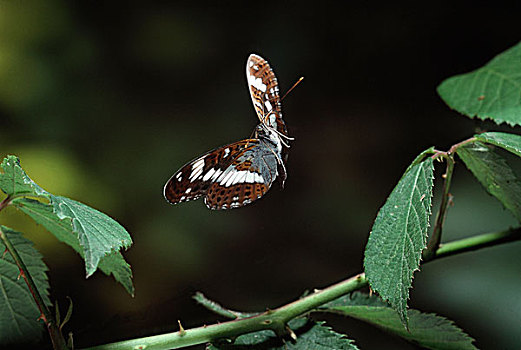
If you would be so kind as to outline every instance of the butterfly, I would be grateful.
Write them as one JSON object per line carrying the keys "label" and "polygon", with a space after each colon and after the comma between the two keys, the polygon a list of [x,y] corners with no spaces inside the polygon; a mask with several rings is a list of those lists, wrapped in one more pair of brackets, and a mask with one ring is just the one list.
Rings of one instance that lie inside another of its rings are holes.
{"label": "butterfly", "polygon": [[255,54],[251,54],[247,60],[246,67],[246,76],[253,106],[260,121],[252,133],[252,137],[217,148],[187,163],[168,180],[164,187],[164,196],[167,201],[173,204],[197,199],[204,196],[204,201],[207,207],[215,210],[237,208],[248,204],[260,198],[268,191],[275,180],[279,177],[282,187],[287,176],[285,165],[289,143],[293,138],[289,137],[287,129],[282,117],[279,89],[275,74],[266,60]]}

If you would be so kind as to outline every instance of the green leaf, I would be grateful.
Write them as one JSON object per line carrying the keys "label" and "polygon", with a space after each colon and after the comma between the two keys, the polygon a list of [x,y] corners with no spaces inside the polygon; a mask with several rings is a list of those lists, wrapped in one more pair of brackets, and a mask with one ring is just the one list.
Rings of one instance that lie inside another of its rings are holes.
{"label": "green leaf", "polygon": [[2,172],[0,172],[0,189],[6,194],[11,196],[16,195],[25,195],[38,196],[45,195],[48,193],[30,179],[22,168],[19,160],[16,156],[8,155],[1,164]]}
{"label": "green leaf", "polygon": [[409,330],[404,329],[399,316],[396,311],[388,307],[376,296],[368,296],[361,293],[354,293],[336,300],[320,308],[321,311],[337,313],[364,321],[383,329],[388,332],[403,338],[408,341],[429,349],[450,350],[474,350],[477,348],[472,344],[473,339],[465,333],[451,321],[443,317],[433,314],[423,313],[416,310],[409,310]]}
{"label": "green leaf", "polygon": [[492,144],[496,146],[500,147],[516,155],[521,157],[521,136],[514,134],[499,132],[488,132],[476,135],[475,134],[475,138],[486,143]]}
{"label": "green leaf", "polygon": [[521,125],[521,42],[515,46],[498,55],[484,66],[472,72],[452,77],[441,83],[438,87],[438,93],[448,106],[465,115],[472,118],[476,116],[481,119],[491,119],[498,124],[505,122],[511,125]]}
{"label": "green leaf", "polygon": [[490,147],[480,142],[473,142],[458,148],[456,152],[468,168],[480,182],[486,190],[486,191],[497,199],[521,222],[521,184],[517,177],[504,158],[493,152]]}
{"label": "green leaf", "polygon": [[[72,315],[73,309],[73,303],[71,298],[70,297],[66,297],[69,299],[69,306],[67,310],[66,314],[63,320],[63,322],[60,322],[57,317],[57,322],[59,326],[60,332],[66,324],[67,324],[70,319]],[[58,310],[58,305],[56,301],[56,309]],[[59,313],[58,311],[56,312]]]}
{"label": "green leaf", "polygon": [[197,302],[209,310],[214,312],[219,315],[232,319],[243,318],[250,317],[259,314],[257,313],[247,313],[230,310],[225,308],[216,302],[209,299],[204,296],[202,292],[197,292],[193,297]]}
{"label": "green leaf", "polygon": [[[78,235],[74,229],[70,218],[59,219],[55,214],[51,205],[27,198],[16,198],[12,203],[16,207],[29,216],[36,222],[44,227],[50,232],[59,240],[69,245],[83,258],[84,256],[84,250],[79,241]],[[134,287],[132,283],[132,272],[129,265],[124,259],[121,253],[119,252],[113,252],[101,258],[98,266],[102,272],[108,275],[112,274],[117,281],[122,284],[125,289],[132,295],[134,294]]]}
{"label": "green leaf", "polygon": [[[53,209],[53,213],[60,219],[70,219],[72,223],[72,229],[79,242],[81,249],[76,249],[84,258],[87,278],[95,272],[101,259],[107,255],[107,265],[117,280],[121,282],[128,291],[133,290],[129,279],[130,267],[122,258],[116,254],[121,248],[128,248],[132,243],[130,235],[118,222],[106,215],[84,204],[65,197],[56,196],[44,190],[28,177],[20,165],[18,158],[14,156],[7,156],[1,166],[4,172],[0,174],[0,187],[7,195],[19,195],[38,196],[48,199]],[[63,241],[74,247],[73,240],[62,235]]]}
{"label": "green leaf", "polygon": [[278,350],[306,349],[321,350],[354,350],[358,349],[352,340],[348,339],[343,335],[335,332],[329,327],[325,326],[323,322],[317,322],[309,321],[304,318],[297,318],[289,322],[289,326],[297,337],[296,343],[290,340],[286,341],[274,335],[273,331],[263,331],[242,335],[237,338],[233,344],[212,344],[207,346],[208,350],[226,349],[235,350],[242,349],[265,350],[269,349]]}
{"label": "green leaf", "polygon": [[431,202],[433,182],[433,158],[428,158],[422,162],[414,165],[407,170],[396,186],[379,212],[372,229],[365,251],[364,263],[366,275],[373,290],[379,293],[382,298],[390,303],[393,308],[397,310],[403,323],[407,325],[406,307],[414,271],[418,269],[421,257],[421,252],[426,246],[427,231],[431,209]]}
{"label": "green leaf", "polygon": [[[0,256],[0,347],[10,345],[37,341],[41,337],[43,329],[43,323],[38,321],[40,312],[34,300],[24,279],[19,277],[20,271],[9,252]],[[34,248],[32,242],[26,239],[19,233],[5,226],[0,227],[17,251],[28,270],[34,282],[46,305],[50,305],[49,296],[49,285],[46,273],[47,268],[43,262],[42,257]],[[4,244],[0,239],[0,255],[7,249]]]}
{"label": "green leaf", "polygon": [[54,213],[61,219],[72,219],[73,230],[78,236],[79,241],[84,250],[84,255],[87,277],[93,274],[96,270],[99,262],[101,258],[110,253],[118,251],[121,248],[128,248],[132,243],[131,237],[128,233],[119,223],[108,216],[84,204],[65,197],[57,196],[51,196],[51,204],[54,208]]}
{"label": "green leaf", "polygon": [[405,172],[404,174],[408,172],[412,167],[418,164],[419,164],[429,155],[436,153],[435,147],[433,146],[431,146],[431,147],[425,150],[418,155],[409,166]]}

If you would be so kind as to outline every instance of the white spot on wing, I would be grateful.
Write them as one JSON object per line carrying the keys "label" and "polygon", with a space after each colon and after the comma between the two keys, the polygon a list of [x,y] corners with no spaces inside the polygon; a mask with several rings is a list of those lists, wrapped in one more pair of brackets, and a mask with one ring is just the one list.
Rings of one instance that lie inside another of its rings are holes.
{"label": "white spot on wing", "polygon": [[250,171],[245,170],[239,171],[238,171],[234,177],[232,182],[231,179],[227,182],[226,186],[234,185],[238,183],[242,183],[244,178],[249,172]]}
{"label": "white spot on wing", "polygon": [[267,113],[268,112],[272,110],[273,109],[271,104],[270,101],[266,100],[265,103]]}
{"label": "white spot on wing", "polygon": [[192,172],[189,177],[190,182],[197,180],[197,179],[202,173],[204,166],[204,158],[202,158],[193,163],[192,168]]}
{"label": "white spot on wing", "polygon": [[235,178],[239,175],[240,172],[231,171],[232,175],[229,177],[228,178],[228,179],[224,185],[227,187],[228,187],[233,183],[234,183]]}
{"label": "white spot on wing", "polygon": [[198,179],[202,173],[203,169],[201,168],[203,167],[199,168],[195,171],[193,171],[189,178],[190,182],[192,182]]}
{"label": "white spot on wing", "polygon": [[220,180],[220,185],[225,185],[229,178],[232,176],[234,172],[233,171],[229,171],[224,173]]}
{"label": "white spot on wing", "polygon": [[216,169],[212,168],[210,169],[209,169],[207,173],[206,173],[202,179],[204,181],[206,181],[210,179],[215,172],[215,170]]}
{"label": "white spot on wing", "polygon": [[255,182],[260,183],[264,183],[264,181],[262,177],[262,176],[257,173],[253,174],[255,175]]}
{"label": "white spot on wing", "polygon": [[221,169],[217,169],[214,174],[211,178],[212,181],[216,180],[223,171]]}
{"label": "white spot on wing", "polygon": [[241,177],[236,179],[236,183],[244,183],[245,181],[245,179],[248,173],[248,171],[243,171],[243,173]]}
{"label": "white spot on wing", "polygon": [[197,168],[205,166],[204,165],[204,158],[202,158],[193,163],[192,167],[192,171],[193,170]]}
{"label": "white spot on wing", "polygon": [[224,151],[225,153],[223,157],[224,158],[226,158],[230,153],[230,149],[228,148],[227,147]]}
{"label": "white spot on wing", "polygon": [[189,194],[191,192],[191,188],[189,188],[184,192],[187,194]]}
{"label": "white spot on wing", "polygon": [[248,82],[249,84],[257,89],[263,91],[261,92],[266,92],[267,86],[263,83],[261,78],[256,78],[255,76],[249,75],[248,76]]}

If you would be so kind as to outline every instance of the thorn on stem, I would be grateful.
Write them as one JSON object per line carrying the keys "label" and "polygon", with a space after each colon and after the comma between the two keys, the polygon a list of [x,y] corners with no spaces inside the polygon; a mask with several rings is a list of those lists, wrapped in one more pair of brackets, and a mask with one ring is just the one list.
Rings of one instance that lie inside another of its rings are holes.
{"label": "thorn on stem", "polygon": [[293,341],[296,341],[297,340],[297,336],[291,328],[287,325],[285,326],[286,330]]}
{"label": "thorn on stem", "polygon": [[74,333],[70,332],[69,331],[68,336],[67,344],[69,348],[74,350],[74,347],[73,334]]}
{"label": "thorn on stem", "polygon": [[41,320],[44,321],[45,324],[47,324],[47,320],[44,314],[42,312],[37,319],[37,322]]}
{"label": "thorn on stem", "polygon": [[186,332],[182,325],[180,320],[178,320],[179,330],[179,334],[180,336],[184,336],[186,333]]}

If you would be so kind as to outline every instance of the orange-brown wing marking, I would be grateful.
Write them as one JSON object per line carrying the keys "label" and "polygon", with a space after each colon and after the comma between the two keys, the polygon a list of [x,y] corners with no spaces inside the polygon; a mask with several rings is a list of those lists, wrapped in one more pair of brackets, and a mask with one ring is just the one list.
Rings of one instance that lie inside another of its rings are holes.
{"label": "orange-brown wing marking", "polygon": [[217,183],[211,185],[205,198],[206,205],[211,209],[228,209],[240,207],[248,204],[262,197],[267,192],[269,188],[267,185],[258,183],[242,183],[227,187],[222,186]]}

